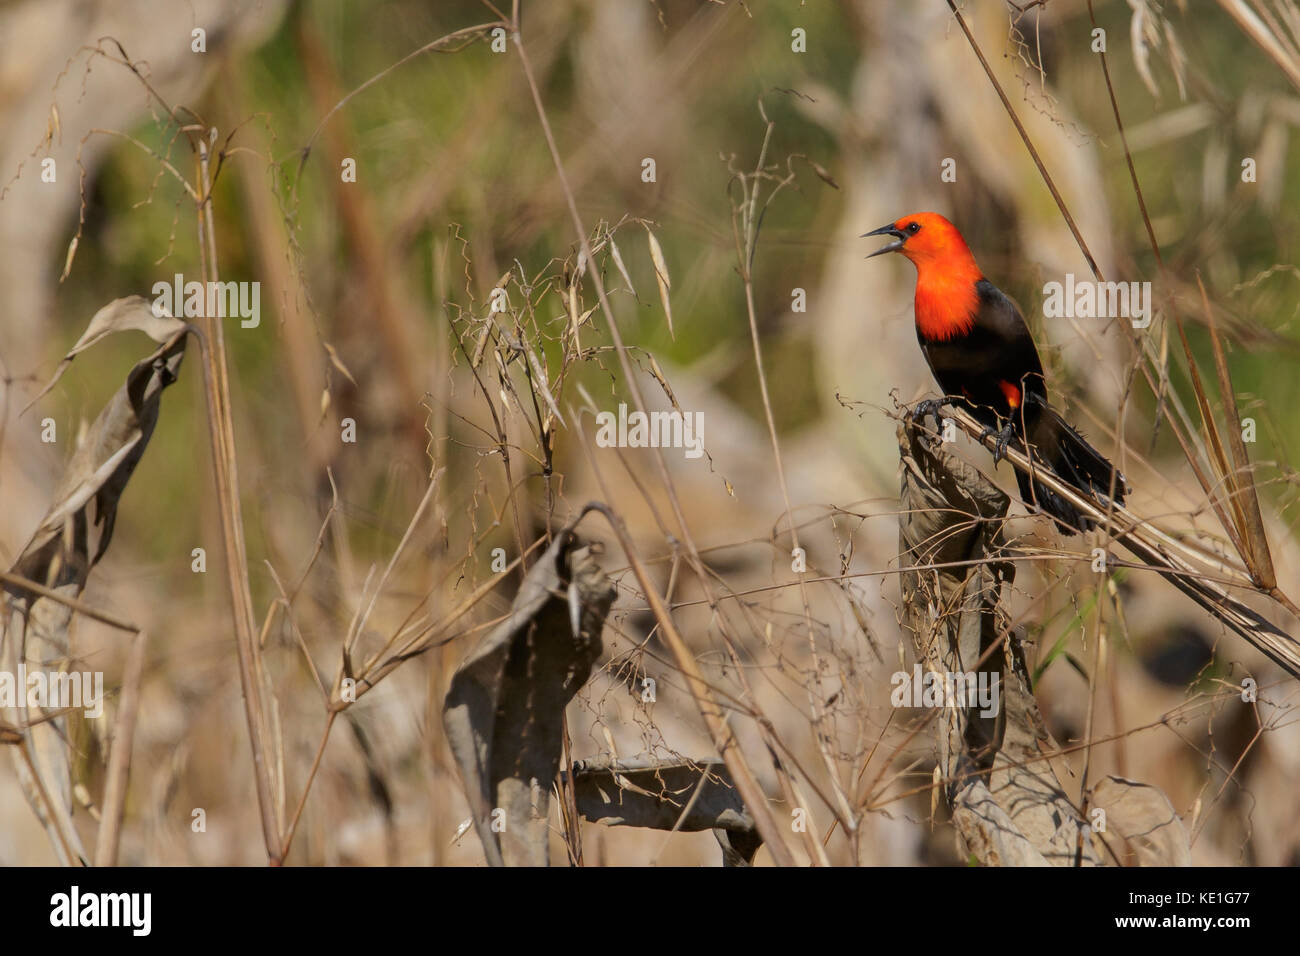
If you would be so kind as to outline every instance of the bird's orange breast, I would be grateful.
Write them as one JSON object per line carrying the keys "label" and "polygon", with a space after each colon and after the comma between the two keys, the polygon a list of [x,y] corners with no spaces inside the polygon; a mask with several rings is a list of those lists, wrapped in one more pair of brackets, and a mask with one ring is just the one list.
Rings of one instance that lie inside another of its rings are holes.
{"label": "bird's orange breast", "polygon": [[914,301],[915,321],[921,336],[928,341],[943,341],[968,334],[975,325],[979,301],[976,283],[981,277],[977,270],[969,274],[967,270],[923,269],[919,271]]}

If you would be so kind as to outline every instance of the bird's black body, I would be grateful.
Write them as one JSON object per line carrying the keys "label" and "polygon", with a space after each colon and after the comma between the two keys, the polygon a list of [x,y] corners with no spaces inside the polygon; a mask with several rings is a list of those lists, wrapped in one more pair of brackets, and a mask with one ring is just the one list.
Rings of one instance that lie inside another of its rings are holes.
{"label": "bird's black body", "polygon": [[918,326],[918,340],[934,376],[946,394],[967,399],[975,417],[990,428],[1000,427],[999,418],[1004,422],[1010,418],[1014,410],[1000,382],[1010,383],[1019,392],[1045,400],[1046,393],[1041,362],[1027,325],[1012,301],[986,279],[980,279],[975,286],[978,297],[974,324],[968,332],[954,334],[947,338],[928,338]]}
{"label": "bird's black body", "polygon": [[[995,431],[1009,427],[1015,443],[1023,448],[1027,438],[1033,460],[1046,464],[1059,478],[1088,494],[1123,504],[1125,489],[1123,476],[1049,405],[1041,362],[1027,324],[1013,302],[983,277],[975,285],[977,299],[969,328],[941,330],[939,335],[928,335],[918,322],[918,342],[937,381],[948,398],[960,400],[982,424]],[[1065,532],[1088,530],[1093,524],[1060,496],[1022,472],[1016,472],[1023,500],[1054,518]]]}

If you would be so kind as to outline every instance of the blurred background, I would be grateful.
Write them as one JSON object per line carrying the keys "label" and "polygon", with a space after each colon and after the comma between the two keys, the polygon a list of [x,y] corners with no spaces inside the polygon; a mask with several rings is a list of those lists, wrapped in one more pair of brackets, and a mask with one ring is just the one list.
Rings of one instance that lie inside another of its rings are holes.
{"label": "blurred background", "polygon": [[[103,304],[200,271],[188,122],[216,128],[221,159],[211,199],[221,279],[261,283],[261,324],[225,326],[250,575],[257,618],[301,580],[290,614],[277,614],[263,636],[290,816],[312,771],[326,717],[302,649],[331,679],[343,639],[441,467],[439,489],[358,640],[373,651],[416,613],[440,617],[493,577],[492,549],[510,555],[597,497],[622,513],[710,679],[768,715],[832,864],[961,864],[965,859],[930,792],[934,743],[888,703],[889,674],[913,663],[897,622],[898,465],[895,408],[933,391],[911,323],[912,270],[857,236],[912,211],[938,210],[959,225],[988,276],[1024,307],[1060,402],[1099,446],[1121,457],[1135,511],[1211,541],[1225,538],[1144,383],[1117,418],[1133,358],[1126,330],[1107,320],[1042,318],[1043,283],[1091,273],[1076,241],[948,4],[552,0],[522,3],[523,35],[568,184],[595,257],[579,264],[579,236],[515,47],[475,35],[398,63],[437,38],[499,18],[480,2],[11,0],[0,5],[0,559],[8,568],[40,521],[75,441],[148,347],[139,335],[116,335],[81,356],[39,405],[20,415]],[[1295,447],[1300,156],[1288,143],[1300,116],[1300,11],[1291,0],[979,2],[963,5],[965,19],[1106,279],[1150,280],[1181,304],[1197,363],[1213,369],[1196,283],[1201,278],[1228,338],[1237,403],[1259,426],[1250,447],[1282,590],[1297,587]],[[1197,864],[1279,865],[1300,861],[1300,739],[1296,683],[1153,575],[1121,575],[1122,617],[1091,677],[1095,575],[1068,554],[1023,570],[1008,601],[1025,638],[1047,727],[1062,746],[1080,742],[1094,698],[1092,774],[1115,773],[1161,787],[1184,820]],[[220,546],[199,351],[192,347],[82,599],[150,632],[120,857],[127,864],[264,863]],[[436,646],[368,692],[330,734],[287,862],[298,864],[481,864],[441,725],[440,706],[451,671],[512,598],[513,572]],[[567,711],[573,756],[714,754],[614,537],[588,518],[620,590],[595,675]],[[681,516],[649,452],[594,447],[592,410],[614,410],[630,393],[589,274],[579,284],[577,356],[568,291],[582,270],[599,269],[648,405],[703,413],[706,458],[664,453]],[[762,197],[791,175],[764,211],[752,269],[754,312],[793,516],[808,556],[813,644],[790,566],[790,536],[756,366],[733,217],[767,140]],[[711,836],[582,827],[586,863],[716,865]],[[92,843],[116,698],[101,719],[68,721],[77,822]],[[505,288],[525,351],[536,349],[568,428],[526,402],[532,360],[507,363],[479,332],[494,288]],[[0,863],[52,863],[56,857],[5,761],[0,768]],[[74,634],[76,662],[120,684],[128,638],[83,618]],[[781,820],[791,812],[751,720],[735,725]],[[1098,27],[1163,272],[1151,247],[1095,45]],[[1181,349],[1161,316],[1152,327],[1173,391],[1192,402]],[[683,520],[726,599],[711,610],[704,587],[679,559]],[[1088,551],[1028,517],[1016,529],[1045,548]],[[1248,672],[1264,688],[1257,708],[1222,690]],[[861,817],[856,840],[835,825],[838,787]],[[662,249],[671,327],[651,252],[651,235]],[[1063,782],[1077,787],[1081,751],[1064,760]],[[191,570],[193,548],[208,551],[207,573]],[[657,701],[641,700],[644,677],[657,680]],[[497,434],[513,449],[506,476]],[[47,415],[61,438],[39,439]]]}

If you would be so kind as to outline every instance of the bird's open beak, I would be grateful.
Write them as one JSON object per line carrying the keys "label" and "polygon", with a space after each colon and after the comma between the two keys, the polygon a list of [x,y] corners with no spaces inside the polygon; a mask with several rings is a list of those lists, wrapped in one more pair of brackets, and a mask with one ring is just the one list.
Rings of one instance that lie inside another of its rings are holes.
{"label": "bird's open beak", "polygon": [[879,235],[891,235],[895,237],[894,241],[867,256],[869,258],[897,250],[903,247],[907,235],[901,230],[896,228],[892,222],[877,229],[862,235],[863,238]]}

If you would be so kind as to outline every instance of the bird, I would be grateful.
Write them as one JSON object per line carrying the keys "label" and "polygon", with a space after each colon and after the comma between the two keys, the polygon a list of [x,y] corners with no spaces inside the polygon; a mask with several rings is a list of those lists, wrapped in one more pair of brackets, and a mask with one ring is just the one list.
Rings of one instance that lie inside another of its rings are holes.
{"label": "bird", "polygon": [[[890,236],[892,241],[866,258],[896,251],[911,261],[917,272],[914,302],[915,326],[920,347],[945,397],[921,402],[912,413],[919,418],[943,405],[962,405],[985,427],[984,437],[997,433],[994,455],[995,466],[1010,446],[1025,452],[1036,466],[1049,468],[1060,479],[1089,497],[1122,506],[1128,489],[1125,477],[1049,404],[1042,364],[1028,325],[1014,302],[985,277],[958,228],[939,213],[923,212],[901,217],[861,237]],[[1016,474],[1021,496],[1029,507],[1049,515],[1066,534],[1090,531],[1097,524],[1044,484],[1018,469]]]}

